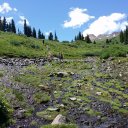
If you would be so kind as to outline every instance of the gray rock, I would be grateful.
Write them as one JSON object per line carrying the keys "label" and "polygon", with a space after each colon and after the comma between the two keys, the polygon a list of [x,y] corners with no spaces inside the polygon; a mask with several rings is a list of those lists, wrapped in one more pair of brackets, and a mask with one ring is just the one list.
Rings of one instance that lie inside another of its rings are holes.
{"label": "gray rock", "polygon": [[16,117],[19,119],[25,118],[25,114],[26,110],[22,109],[19,109],[17,112]]}
{"label": "gray rock", "polygon": [[51,124],[54,124],[52,125],[57,124],[62,124],[66,123],[66,119],[64,115],[63,117],[61,114],[57,115],[56,117]]}
{"label": "gray rock", "polygon": [[52,111],[58,111],[59,109],[60,108],[50,107],[52,108],[48,108],[47,110]]}
{"label": "gray rock", "polygon": [[69,99],[73,101],[77,100],[76,97],[72,97]]}

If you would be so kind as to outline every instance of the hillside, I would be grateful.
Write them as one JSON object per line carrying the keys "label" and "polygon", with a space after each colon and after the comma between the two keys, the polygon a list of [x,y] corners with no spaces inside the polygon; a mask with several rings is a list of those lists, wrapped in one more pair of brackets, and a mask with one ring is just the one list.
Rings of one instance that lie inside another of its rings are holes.
{"label": "hillside", "polygon": [[119,43],[119,39],[118,36],[113,38],[110,44],[105,44],[105,40],[101,40],[96,42],[96,44],[90,43],[92,44],[88,44],[84,41],[78,41],[71,43],[62,43],[54,41],[45,40],[45,44],[43,46],[42,41],[42,40],[24,36],[25,35],[20,35],[20,36],[15,34],[6,32],[7,33],[1,32],[0,33],[0,56],[16,57],[31,58],[42,58],[46,57],[46,59],[49,54],[55,56],[56,56],[61,52],[64,56],[64,58],[83,58],[86,56],[99,56],[104,58],[104,57],[106,58],[110,56],[126,56],[126,55],[128,52],[128,47],[125,45]]}
{"label": "hillside", "polygon": [[[0,32],[0,128],[59,128],[86,128],[110,128],[114,127],[127,128],[128,126],[128,62],[128,45],[126,45],[119,43],[119,36],[112,38],[108,45],[104,40],[96,41],[98,42],[89,44],[84,41],[78,41],[70,43],[58,42],[46,40],[43,45],[41,40],[29,37],[29,38],[23,35],[20,36],[15,34]],[[66,118],[65,123],[67,124],[59,125],[50,125],[58,114],[62,114]],[[61,52],[64,56],[63,62],[56,58],[59,54]],[[49,56],[54,56],[50,61]]]}

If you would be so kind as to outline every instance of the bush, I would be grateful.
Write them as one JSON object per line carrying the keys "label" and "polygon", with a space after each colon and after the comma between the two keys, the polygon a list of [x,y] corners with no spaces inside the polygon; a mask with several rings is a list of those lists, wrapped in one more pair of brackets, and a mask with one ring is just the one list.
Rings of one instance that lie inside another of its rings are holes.
{"label": "bush", "polygon": [[9,113],[7,109],[2,101],[0,101],[0,126],[2,127],[7,126],[7,125],[9,122],[9,117],[10,119]]}
{"label": "bush", "polygon": [[121,45],[111,45],[113,46],[109,46],[108,48],[103,49],[100,55],[100,56],[102,59],[106,59],[110,57],[126,57],[127,52],[128,54],[128,49]]}
{"label": "bush", "polygon": [[19,46],[23,43],[21,42],[15,41],[11,41],[10,44],[15,46]]}
{"label": "bush", "polygon": [[35,49],[39,49],[41,47],[37,46],[39,45],[31,44],[31,48]]}

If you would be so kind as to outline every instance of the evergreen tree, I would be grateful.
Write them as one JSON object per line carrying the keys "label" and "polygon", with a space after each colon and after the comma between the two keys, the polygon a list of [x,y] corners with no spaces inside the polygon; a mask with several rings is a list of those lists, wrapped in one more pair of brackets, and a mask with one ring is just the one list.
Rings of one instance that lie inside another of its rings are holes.
{"label": "evergreen tree", "polygon": [[120,42],[123,43],[124,43],[124,34],[122,30],[121,29],[120,36]]}
{"label": "evergreen tree", "polygon": [[36,37],[36,31],[34,27],[33,29],[32,35],[35,39]]}
{"label": "evergreen tree", "polygon": [[24,21],[24,35],[28,36],[27,35],[27,24],[25,19]]}
{"label": "evergreen tree", "polygon": [[0,31],[2,31],[2,21],[0,16]]}
{"label": "evergreen tree", "polygon": [[41,37],[41,39],[45,39],[45,36],[42,32]]}
{"label": "evergreen tree", "polygon": [[82,35],[80,31],[78,35],[78,40],[82,40]]}
{"label": "evergreen tree", "polygon": [[41,39],[42,35],[41,34],[40,28],[38,31],[38,39]]}
{"label": "evergreen tree", "polygon": [[96,41],[94,39],[93,44],[96,44]]}
{"label": "evergreen tree", "polygon": [[53,40],[53,36],[52,32],[50,32],[48,38],[49,40]]}
{"label": "evergreen tree", "polygon": [[76,35],[74,39],[76,42],[77,38]]}
{"label": "evergreen tree", "polygon": [[90,38],[88,34],[85,38],[85,41],[88,43],[92,43],[91,39]]}
{"label": "evergreen tree", "polygon": [[82,33],[81,38],[81,40],[84,40],[84,37]]}
{"label": "evergreen tree", "polygon": [[2,27],[2,31],[6,32],[7,28],[7,24],[6,19],[4,16]]}
{"label": "evergreen tree", "polygon": [[27,26],[27,36],[30,37],[32,36],[32,31],[31,26]]}
{"label": "evergreen tree", "polygon": [[126,26],[126,29],[124,33],[124,43],[127,44],[128,44],[128,26]]}
{"label": "evergreen tree", "polygon": [[16,33],[16,29],[14,20],[12,18],[11,25],[11,29],[13,30],[10,30],[14,33]]}
{"label": "evergreen tree", "polygon": [[55,37],[54,35],[55,39],[53,40],[58,41],[58,38],[55,31]]}
{"label": "evergreen tree", "polygon": [[106,40],[106,44],[109,44],[110,41],[107,39]]}

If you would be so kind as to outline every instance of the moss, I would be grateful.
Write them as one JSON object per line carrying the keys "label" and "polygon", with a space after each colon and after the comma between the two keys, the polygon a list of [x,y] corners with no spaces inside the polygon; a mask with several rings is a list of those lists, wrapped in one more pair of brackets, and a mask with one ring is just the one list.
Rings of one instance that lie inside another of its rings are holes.
{"label": "moss", "polygon": [[73,124],[62,124],[60,125],[45,125],[40,128],[78,128],[77,125]]}
{"label": "moss", "polygon": [[46,92],[39,92],[37,93],[36,93],[33,95],[35,102],[39,104],[40,103],[46,103],[50,101],[50,97],[48,93]]}
{"label": "moss", "polygon": [[51,111],[47,109],[43,111],[37,112],[36,114],[37,116],[45,119],[48,120],[52,121],[58,114],[66,115],[67,113],[67,111],[65,109],[61,108],[60,111]]}
{"label": "moss", "polygon": [[101,115],[101,113],[92,109],[89,108],[89,111],[85,112],[91,116],[96,116]]}

